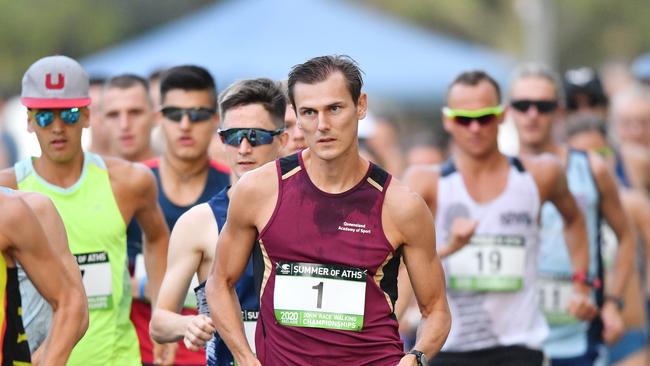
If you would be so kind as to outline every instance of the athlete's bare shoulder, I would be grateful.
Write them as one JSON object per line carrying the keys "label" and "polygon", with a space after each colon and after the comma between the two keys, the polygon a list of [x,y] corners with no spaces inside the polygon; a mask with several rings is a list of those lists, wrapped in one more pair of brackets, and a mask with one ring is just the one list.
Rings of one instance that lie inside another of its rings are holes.
{"label": "athlete's bare shoulder", "polygon": [[14,167],[10,167],[5,169],[0,170],[0,186],[8,187],[13,189],[17,189],[17,183],[15,171]]}
{"label": "athlete's bare shoulder", "polygon": [[231,189],[231,197],[228,212],[228,221],[241,223],[245,226],[256,227],[259,232],[266,226],[274,211],[278,198],[278,174],[275,162],[270,162],[258,168],[243,174],[238,181]]}
{"label": "athlete's bare shoulder", "polygon": [[5,251],[14,247],[15,243],[13,239],[15,235],[15,232],[13,228],[20,228],[31,227],[35,222],[35,216],[31,216],[30,208],[18,194],[9,194],[0,192],[0,212],[12,214],[6,214],[0,215],[0,250]]}
{"label": "athlete's bare shoulder", "polygon": [[553,188],[564,175],[563,173],[564,169],[559,158],[552,154],[547,153],[536,155],[521,155],[520,159],[525,168],[531,175],[534,179],[543,197],[548,197],[548,193],[552,191]]}
{"label": "athlete's bare shoulder", "polygon": [[43,194],[35,192],[27,192],[17,191],[19,196],[22,198],[37,215],[39,217],[43,217],[47,218],[47,216],[57,212],[53,202],[50,198]]}
{"label": "athlete's bare shoulder", "polygon": [[142,163],[132,162],[120,158],[112,157],[101,157],[105,162],[113,186],[121,189],[125,188],[132,191],[137,194],[142,194],[155,186],[155,177],[150,169]]}
{"label": "athlete's bare shoulder", "polygon": [[198,251],[210,257],[213,256],[214,248],[218,235],[218,227],[213,212],[208,203],[201,203],[191,208],[180,216],[172,231],[172,238],[169,243],[176,243],[175,238],[182,238],[178,243],[182,245],[185,250],[189,250]]}
{"label": "athlete's bare shoulder", "polygon": [[382,221],[385,233],[390,242],[394,244],[400,244],[408,241],[404,228],[408,227],[423,220],[433,221],[432,213],[422,197],[408,186],[397,179],[392,179],[386,192],[383,207],[383,216]]}
{"label": "athlete's bare shoulder", "polygon": [[239,196],[243,195],[246,197],[249,195],[255,195],[256,197],[260,195],[266,195],[277,192],[278,183],[278,175],[275,161],[273,161],[265,164],[258,168],[245,173],[240,178],[234,186],[233,195],[234,197],[236,191]]}

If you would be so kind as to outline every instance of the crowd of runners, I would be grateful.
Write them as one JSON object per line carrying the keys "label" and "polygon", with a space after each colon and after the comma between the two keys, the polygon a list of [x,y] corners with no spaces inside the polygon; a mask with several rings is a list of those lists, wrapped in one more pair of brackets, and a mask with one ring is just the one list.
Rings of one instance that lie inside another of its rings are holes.
{"label": "crowd of runners", "polygon": [[[24,72],[20,100],[27,110],[24,120],[42,152],[0,171],[0,287],[4,305],[0,310],[1,365],[424,365],[631,365],[650,365],[650,269],[650,87],[640,79],[607,91],[595,70],[572,69],[561,77],[542,64],[520,64],[504,86],[482,70],[467,70],[452,78],[439,118],[448,138],[436,135],[413,141],[403,154],[393,124],[370,116],[361,66],[345,55],[315,57],[288,69],[287,80],[253,79],[236,81],[218,93],[215,79],[205,67],[178,65],[145,78],[134,74],[115,75],[105,80],[92,80],[78,62],[66,56],[49,56],[36,61]],[[508,143],[518,146],[516,154],[505,154],[499,142],[509,127]],[[87,150],[82,147],[82,130],[91,128],[92,142]]]}

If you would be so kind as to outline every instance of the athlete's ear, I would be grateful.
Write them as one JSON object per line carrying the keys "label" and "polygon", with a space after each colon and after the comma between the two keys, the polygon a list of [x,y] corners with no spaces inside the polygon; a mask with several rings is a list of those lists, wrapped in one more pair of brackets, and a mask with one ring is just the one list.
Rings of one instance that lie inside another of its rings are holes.
{"label": "athlete's ear", "polygon": [[451,130],[453,126],[454,121],[449,118],[442,112],[441,113],[441,117],[443,125],[443,129],[444,128],[446,132],[451,133]]}
{"label": "athlete's ear", "polygon": [[499,124],[503,123],[508,115],[509,111],[510,111],[509,107],[507,106],[503,108],[503,112],[498,116],[497,117],[497,123]]}
{"label": "athlete's ear", "polygon": [[359,97],[357,103],[357,119],[360,120],[364,119],[366,117],[367,105],[367,94],[363,92],[362,92]]}
{"label": "athlete's ear", "polygon": [[287,132],[285,131],[278,136],[282,148],[286,147],[288,140],[289,137]]}
{"label": "athlete's ear", "polygon": [[30,133],[36,132],[33,124],[34,123],[30,113],[28,109],[27,114],[27,131]]}
{"label": "athlete's ear", "polygon": [[88,107],[85,107],[80,109],[81,117],[82,128],[89,128],[90,124],[90,111]]}

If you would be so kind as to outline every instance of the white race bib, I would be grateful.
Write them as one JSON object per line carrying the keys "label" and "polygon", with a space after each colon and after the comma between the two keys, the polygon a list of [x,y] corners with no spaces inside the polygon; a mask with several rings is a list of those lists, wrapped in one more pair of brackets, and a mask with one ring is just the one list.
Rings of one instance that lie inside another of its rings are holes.
{"label": "white race bib", "polygon": [[255,338],[256,326],[259,313],[258,311],[250,310],[242,310],[242,319],[243,321],[245,334],[249,345],[251,348],[253,353],[256,354]]}
{"label": "white race bib", "polygon": [[288,262],[277,262],[274,295],[274,309],[276,320],[281,324],[287,326],[293,326],[361,331],[363,324],[367,274],[366,270],[346,266]]}
{"label": "white race bib", "polygon": [[525,237],[517,236],[493,235],[474,235],[466,246],[457,252],[449,256],[447,260],[447,269],[449,277],[449,287],[454,290],[469,291],[519,291],[523,286],[526,258]]}
{"label": "white race bib", "polygon": [[107,252],[95,252],[93,253],[76,254],[75,256],[81,272],[83,283],[88,300],[89,309],[110,309],[113,307],[112,290],[112,271]]}
{"label": "white race bib", "polygon": [[570,276],[556,276],[541,274],[538,278],[539,297],[540,301],[540,307],[549,324],[557,326],[574,324],[579,321],[568,313],[570,301],[574,293],[574,287]]}

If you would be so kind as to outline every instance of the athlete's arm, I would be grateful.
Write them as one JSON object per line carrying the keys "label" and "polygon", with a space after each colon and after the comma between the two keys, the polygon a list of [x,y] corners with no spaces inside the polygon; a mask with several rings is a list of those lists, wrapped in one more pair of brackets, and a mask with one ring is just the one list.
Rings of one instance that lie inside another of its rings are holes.
{"label": "athlete's arm", "polygon": [[179,218],[172,231],[170,238],[166,272],[161,285],[157,304],[152,316],[150,327],[150,334],[154,340],[161,343],[174,342],[184,338],[189,349],[197,350],[205,344],[212,336],[215,330],[211,319],[204,315],[189,316],[180,314],[192,277],[195,273],[199,273],[199,268],[203,259],[205,250],[213,248],[218,236],[216,220],[208,204],[204,203],[190,209]]}
{"label": "athlete's arm", "polygon": [[[609,225],[617,237],[618,247],[615,263],[611,271],[613,279],[605,288],[607,295],[621,299],[624,295],[624,290],[632,271],[635,267],[634,263],[635,247],[635,239],[633,231],[620,199],[616,182],[605,163],[600,157],[594,154],[590,154],[589,159],[594,177],[601,197],[600,210]],[[611,344],[623,335],[624,329],[622,318],[616,304],[608,298],[605,302],[602,311],[602,317],[605,329],[603,335],[607,343]]]}
{"label": "athlete's arm", "polygon": [[165,272],[169,234],[169,230],[158,202],[158,190],[155,178],[150,170],[144,166],[139,164],[133,164],[131,168],[130,180],[134,194],[133,198],[137,203],[134,215],[144,235],[143,246],[143,252],[147,277],[148,288],[151,290],[149,294],[152,306],[155,306],[161,282]]}
{"label": "athlete's arm", "polygon": [[[435,219],[437,208],[437,187],[439,176],[439,167],[434,165],[430,166],[416,166],[411,168],[405,173],[404,182],[415,192],[423,198],[429,209]],[[453,223],[449,231],[449,237],[446,244],[442,246],[438,246],[438,256],[443,259],[455,253],[464,247],[468,243],[478,225],[478,221],[467,218],[456,218]]]}
{"label": "athlete's arm", "polygon": [[18,197],[4,198],[0,208],[1,212],[11,212],[11,215],[0,215],[1,230],[0,241],[5,242],[4,247],[9,249],[9,254],[19,261],[39,292],[51,306],[53,312],[52,321],[47,343],[42,355],[42,365],[58,365],[65,364],[74,346],[86,331],[88,324],[88,313],[86,297],[79,276],[72,277],[53,245],[49,244],[44,231],[33,211]]}
{"label": "athlete's arm", "polygon": [[[421,197],[396,180],[393,180],[388,188],[384,204],[382,221],[387,238],[393,243],[403,243],[403,250],[404,260],[415,296],[422,316],[422,321],[414,348],[425,353],[429,360],[439,351],[447,337],[451,324],[451,317],[446,297],[444,272],[439,258],[436,253],[435,234],[432,215]],[[404,360],[415,357],[407,354]]]}
{"label": "athlete's arm", "polygon": [[228,219],[223,227],[218,239],[215,257],[206,285],[206,294],[213,322],[218,332],[239,365],[259,365],[247,343],[241,318],[241,308],[235,290],[235,286],[245,269],[258,233],[257,226],[262,205],[272,201],[274,206],[277,196],[277,175],[274,164],[271,163],[243,175],[231,190],[232,194],[227,215]]}
{"label": "athlete's arm", "polygon": [[[571,259],[574,272],[588,274],[589,262],[589,241],[584,216],[569,188],[564,169],[558,159],[549,155],[545,155],[523,160],[537,184],[540,195],[540,202],[549,201],[554,204],[564,221],[564,232],[565,240]],[[569,312],[579,319],[590,320],[596,315],[596,307],[591,303],[589,286],[581,282],[574,282],[574,289],[577,296],[572,297],[569,307]]]}
{"label": "athlete's arm", "polygon": [[[61,258],[67,272],[77,288],[77,290],[85,293],[83,286],[80,270],[75,258],[71,253],[69,248],[64,224],[56,208],[52,202],[48,197],[38,193],[16,191],[17,193],[34,212],[48,237],[49,243],[52,247],[57,257]],[[32,355],[32,362],[39,365],[43,350],[47,348],[47,344],[50,338],[48,337]]]}
{"label": "athlete's arm", "polygon": [[619,196],[618,189],[615,179],[612,175],[602,159],[594,154],[590,154],[589,158],[595,180],[601,197],[600,208],[601,212],[609,225],[617,236],[618,242],[618,248],[616,260],[613,270],[614,276],[614,280],[607,287],[607,293],[618,297],[623,296],[624,290],[630,274],[634,266],[633,258],[635,245],[633,232],[624,210]]}
{"label": "athlete's arm", "polygon": [[633,225],[644,245],[646,256],[646,269],[650,263],[650,225],[647,224],[650,223],[650,201],[646,195],[641,191],[637,189],[634,189],[626,192],[627,198],[621,195],[624,204],[627,208]]}
{"label": "athlete's arm", "polygon": [[9,188],[14,189],[18,189],[17,184],[15,172],[15,168],[11,167],[1,170],[0,171],[0,186],[8,187]]}

